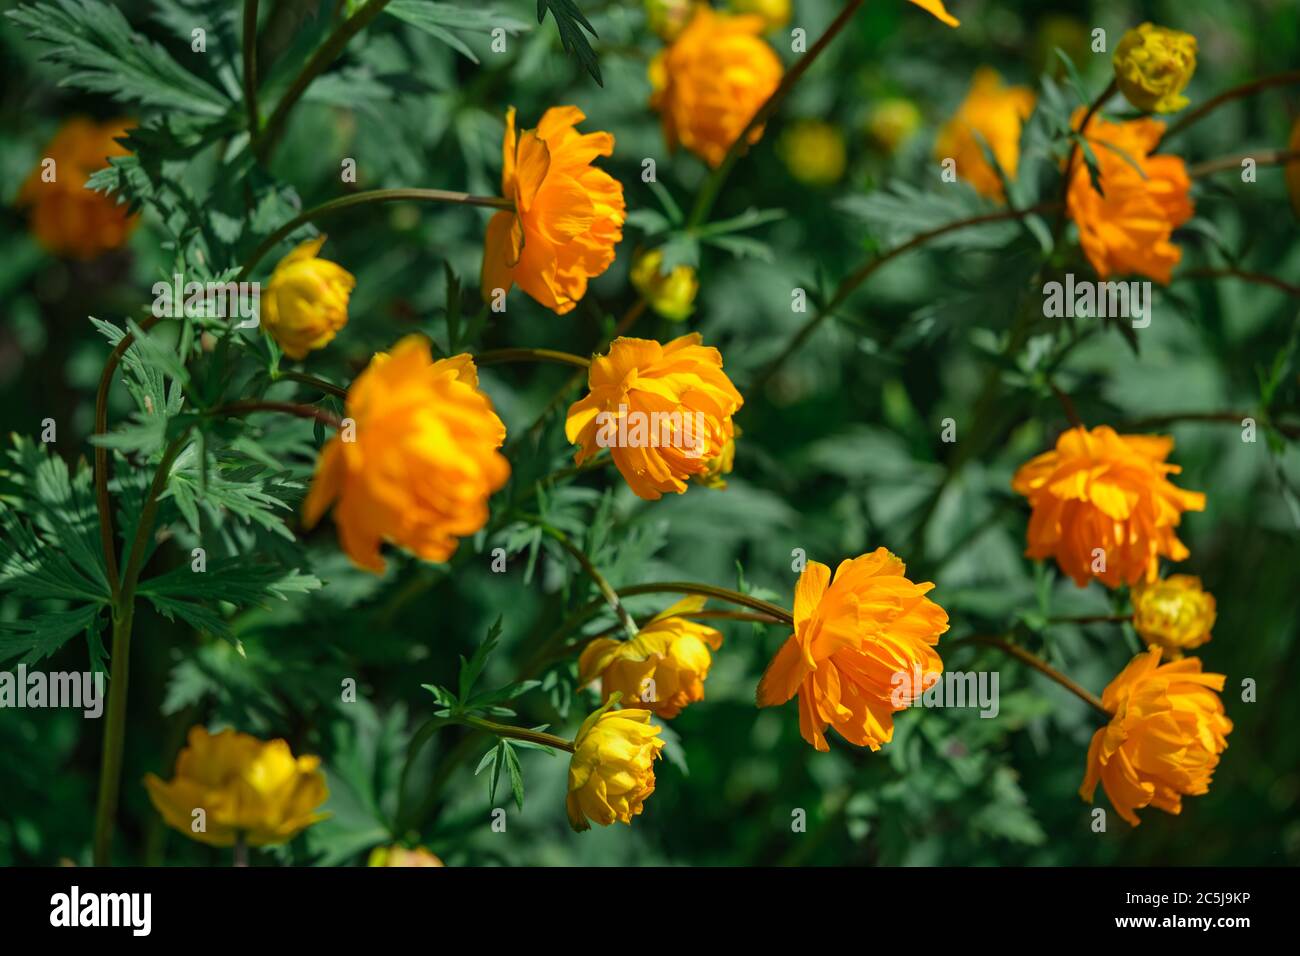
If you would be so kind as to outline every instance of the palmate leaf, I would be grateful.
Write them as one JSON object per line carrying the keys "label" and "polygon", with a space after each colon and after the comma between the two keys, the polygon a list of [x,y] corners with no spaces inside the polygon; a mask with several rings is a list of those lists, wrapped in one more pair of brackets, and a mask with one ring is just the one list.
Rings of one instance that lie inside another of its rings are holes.
{"label": "palmate leaf", "polygon": [[[102,622],[101,607],[88,605],[66,611],[46,612],[15,623],[0,623],[0,663],[22,655],[21,663],[33,664],[51,655],[70,639],[85,632],[92,648],[98,647],[102,650],[99,633]],[[97,662],[97,666],[102,666],[102,660]]]}
{"label": "palmate leaf", "polygon": [[538,24],[542,23],[548,10],[555,21],[564,50],[575,57],[583,68],[591,75],[598,85],[604,86],[596,55],[584,32],[594,37],[599,36],[573,0],[538,0]]}
{"label": "palmate leaf", "polygon": [[187,563],[140,583],[138,593],[149,600],[160,613],[172,620],[180,619],[201,632],[228,639],[234,637],[221,612],[208,602],[227,602],[240,607],[267,606],[272,598],[287,600],[289,594],[310,592],[322,586],[315,576],[272,564],[253,564],[239,558],[226,558],[212,561],[203,572],[194,571]]}
{"label": "palmate leaf", "polygon": [[458,31],[488,34],[500,27],[509,35],[516,35],[528,28],[525,23],[500,13],[493,9],[469,9],[446,3],[432,2],[428,0],[393,0],[384,8],[386,12],[433,36],[476,64],[479,59],[458,35]]}
{"label": "palmate leaf", "polygon": [[179,65],[164,49],[135,33],[121,12],[112,5],[94,0],[56,0],[10,11],[7,15],[30,32],[31,37],[50,48],[45,58],[68,71],[59,84],[109,95],[120,101],[213,116],[224,114],[233,104],[216,89]]}

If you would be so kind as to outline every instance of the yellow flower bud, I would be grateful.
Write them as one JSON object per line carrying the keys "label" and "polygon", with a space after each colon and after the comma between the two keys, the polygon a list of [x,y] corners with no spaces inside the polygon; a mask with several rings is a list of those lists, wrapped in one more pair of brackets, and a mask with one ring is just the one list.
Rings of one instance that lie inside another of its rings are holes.
{"label": "yellow flower bud", "polygon": [[645,0],[645,8],[647,23],[651,30],[666,42],[670,42],[679,34],[691,17],[693,9],[693,0]]}
{"label": "yellow flower bud", "polygon": [[1199,577],[1187,575],[1172,575],[1149,584],[1140,583],[1133,588],[1134,627],[1149,646],[1160,646],[1166,649],[1170,660],[1181,658],[1183,652],[1209,642],[1216,617],[1216,603],[1212,595],[1204,591]]}
{"label": "yellow flower bud", "polygon": [[316,811],[328,797],[325,779],[319,768],[319,756],[293,756],[286,740],[266,741],[229,729],[212,736],[200,725],[190,729],[187,746],[178,756],[173,779],[167,782],[150,773],[144,780],[151,800],[168,825],[199,842],[218,847],[232,846],[240,834],[252,847],[285,843],[303,829],[329,816]]}
{"label": "yellow flower bud", "polygon": [[323,348],[348,321],[347,310],[350,294],[355,285],[355,278],[338,264],[316,257],[326,238],[322,236],[303,242],[278,263],[261,294],[261,322],[289,359],[300,360],[310,351]]}
{"label": "yellow flower bud", "polygon": [[909,100],[901,98],[890,98],[881,101],[872,110],[868,120],[867,131],[872,140],[886,152],[892,154],[917,131],[921,123],[921,113],[914,103]]}
{"label": "yellow flower bud", "polygon": [[376,847],[368,857],[367,867],[403,868],[414,867],[445,867],[442,860],[422,846],[411,849],[407,849],[398,845],[387,847]]}
{"label": "yellow flower bud", "polygon": [[1148,22],[1126,32],[1117,46],[1113,58],[1116,81],[1121,91],[1133,106],[1146,112],[1168,113],[1182,109],[1190,101],[1181,95],[1194,73],[1196,66],[1197,40],[1190,34],[1161,27]]}
{"label": "yellow flower bud", "polygon": [[762,17],[767,29],[772,30],[778,29],[784,26],[789,22],[791,10],[790,0],[729,0],[727,5],[729,12],[736,14],[754,14]]}
{"label": "yellow flower bud", "polygon": [[590,715],[579,730],[570,764],[566,808],[570,825],[577,831],[589,830],[591,820],[605,827],[615,822],[630,824],[632,816],[641,814],[645,800],[655,789],[654,760],[660,756],[664,743],[658,736],[661,729],[651,723],[651,711],[643,709],[613,710],[614,699]]}
{"label": "yellow flower bud", "polygon": [[686,705],[704,699],[703,683],[711,666],[710,650],[720,649],[723,636],[715,629],[679,616],[702,609],[706,598],[689,596],[655,617],[631,640],[600,638],[587,645],[579,659],[579,684],[585,685],[599,678],[604,699],[608,700],[617,693],[621,699],[641,703],[652,712],[667,720],[677,716]]}
{"label": "yellow flower bud", "polygon": [[661,250],[652,250],[638,257],[631,268],[630,277],[633,284],[658,315],[673,321],[682,321],[693,312],[693,303],[698,290],[698,280],[694,268],[680,263],[667,275],[660,273],[664,255]]}
{"label": "yellow flower bud", "polygon": [[846,164],[846,149],[843,136],[834,125],[816,120],[803,120],[792,125],[782,136],[779,149],[781,157],[793,177],[804,184],[816,186],[832,185],[843,176]]}

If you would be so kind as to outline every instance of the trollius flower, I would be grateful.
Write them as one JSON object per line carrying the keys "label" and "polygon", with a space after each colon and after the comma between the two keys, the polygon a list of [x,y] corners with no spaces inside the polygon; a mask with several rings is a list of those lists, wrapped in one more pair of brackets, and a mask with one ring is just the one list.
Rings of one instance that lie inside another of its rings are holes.
{"label": "trollius flower", "polygon": [[579,659],[579,685],[585,685],[599,678],[604,699],[608,700],[617,692],[623,701],[638,703],[663,718],[670,719],[678,715],[685,706],[704,698],[704,683],[712,662],[710,650],[719,650],[723,636],[715,629],[680,616],[701,609],[706,601],[701,597],[690,597],[679,602],[657,616],[640,629],[636,637],[630,640],[599,638],[587,645]]}
{"label": "trollius flower", "polygon": [[1012,489],[1027,498],[1032,509],[1025,555],[1036,559],[1055,558],[1062,571],[1083,588],[1093,577],[1112,587],[1157,579],[1160,556],[1179,562],[1190,554],[1175,533],[1183,512],[1204,510],[1205,494],[1179,489],[1166,476],[1180,473],[1180,467],[1165,461],[1174,447],[1171,437],[1144,435],[1120,435],[1104,424],[1091,430],[1076,427],[1061,434],[1053,451],[1045,452],[1020,467],[1012,481]]}
{"label": "trollius flower", "polygon": [[[766,27],[762,16],[715,13],[708,5],[697,4],[693,18],[670,46],[651,62],[649,75],[653,90],[650,106],[660,113],[664,135],[671,150],[680,144],[715,168],[761,106],[779,84],[783,71],[781,61],[761,36]],[[757,142],[762,134],[761,126],[750,133],[749,143]]]}
{"label": "trollius flower", "polygon": [[1000,199],[1004,198],[1001,180],[983,151],[986,144],[1008,178],[1015,178],[1018,167],[1021,126],[1034,109],[1035,95],[1031,89],[1021,86],[1005,86],[999,74],[991,68],[983,67],[976,71],[969,92],[956,113],[941,129],[935,144],[935,156],[940,162],[951,157],[956,163],[956,174],[984,196]]}
{"label": "trollius flower", "polygon": [[594,358],[589,373],[589,394],[569,407],[565,432],[570,441],[581,445],[574,458],[579,466],[608,447],[620,473],[639,497],[655,501],[665,493],[682,493],[689,478],[710,472],[710,462],[727,453],[727,444],[734,436],[733,414],[743,405],[743,399],[722,369],[722,357],[716,348],[701,346],[699,333],[692,333],[663,344],[651,340],[623,337],[614,340],[607,355]]}
{"label": "trollius flower", "polygon": [[578,733],[569,769],[566,808],[569,821],[575,831],[590,829],[589,820],[605,827],[615,822],[630,824],[632,817],[641,813],[645,801],[655,790],[654,760],[660,756],[664,742],[659,736],[660,729],[651,723],[651,711],[643,709],[614,710],[613,699],[585,720]]}
{"label": "trollius flower", "polygon": [[1189,102],[1182,94],[1196,68],[1197,41],[1191,34],[1159,26],[1147,22],[1125,32],[1115,49],[1113,60],[1116,82],[1126,99],[1141,111],[1165,113],[1180,110]]}
{"label": "trollius flower", "polygon": [[[1138,274],[1167,285],[1181,257],[1181,249],[1170,240],[1173,231],[1193,216],[1189,177],[1183,159],[1170,155],[1149,155],[1162,137],[1165,124],[1148,118],[1116,123],[1094,116],[1084,133],[1097,160],[1102,193],[1093,187],[1083,156],[1077,157],[1067,192],[1067,210],[1078,228],[1082,249],[1100,278],[1106,280],[1113,274]],[[1085,111],[1080,107],[1071,123],[1077,129]]]}
{"label": "trollius flower", "polygon": [[[251,846],[285,843],[303,829],[329,815],[317,811],[329,796],[318,756],[293,756],[286,740],[266,741],[228,729],[211,736],[201,725],[190,729],[187,747],[179,753],[173,778],[165,782],[152,773],[144,779],[151,800],[169,826],[202,843],[222,847],[232,846],[240,835]],[[204,827],[196,829],[197,819],[201,819]],[[200,818],[193,811],[203,810]]]}
{"label": "trollius flower", "polygon": [[1189,575],[1171,575],[1149,584],[1140,581],[1132,590],[1134,627],[1147,644],[1161,646],[1170,660],[1181,659],[1183,652],[1209,642],[1216,617],[1216,603],[1213,595],[1203,590],[1200,578]]}
{"label": "trollius flower", "polygon": [[828,724],[849,742],[875,750],[893,737],[892,713],[904,709],[942,674],[942,662],[934,647],[949,625],[945,610],[925,596],[935,585],[909,581],[903,562],[883,547],[874,552],[841,563],[833,577],[828,566],[810,560],[796,585],[794,607],[795,630],[770,663],[759,684],[756,695],[758,707],[781,705],[797,694],[801,735],[820,752],[830,750],[825,734]]}
{"label": "trollius flower", "polygon": [[380,555],[381,542],[388,541],[428,561],[446,561],[455,550],[459,538],[476,533],[487,522],[489,496],[505,484],[511,469],[500,451],[506,431],[487,397],[478,389],[477,370],[469,354],[433,361],[428,340],[414,334],[401,340],[390,354],[378,353],[348,391],[345,414],[356,423],[352,441],[342,429],[323,448],[303,510],[305,526],[312,527],[332,504],[342,548],[359,567],[381,573],[386,563]]}
{"label": "trollius flower", "polygon": [[503,148],[502,194],[514,203],[514,211],[498,211],[488,223],[480,284],[485,301],[517,284],[531,297],[560,315],[570,312],[586,293],[588,280],[603,273],[615,259],[614,247],[622,238],[625,204],[621,183],[591,164],[596,157],[613,155],[614,138],[609,132],[577,133],[576,126],[586,118],[579,108],[569,106],[548,108],[536,128],[516,134],[514,107],[508,110]]}
{"label": "trollius flower", "polygon": [[128,155],[128,150],[116,141],[127,133],[133,124],[123,120],[101,123],[82,118],[74,118],[64,123],[40,154],[42,160],[31,172],[18,191],[17,206],[30,208],[30,230],[39,244],[53,254],[87,261],[122,245],[138,223],[138,216],[129,215],[127,205],[108,195],[84,188],[90,175],[108,166],[110,157]]}
{"label": "trollius flower", "polygon": [[1181,813],[1182,797],[1206,793],[1232,727],[1219,696],[1225,681],[1224,675],[1202,673],[1200,660],[1191,657],[1161,665],[1161,648],[1155,647],[1133,659],[1105,690],[1101,702],[1114,715],[1108,725],[1095,732],[1088,752],[1086,773],[1079,792],[1090,803],[1099,782],[1119,815],[1135,827],[1140,821],[1134,810],[1150,806],[1175,814]]}
{"label": "trollius flower", "polygon": [[261,319],[263,326],[289,358],[300,361],[311,351],[326,346],[347,322],[350,295],[355,286],[355,277],[337,264],[317,256],[327,237],[323,235],[301,243],[277,264],[261,296]]}

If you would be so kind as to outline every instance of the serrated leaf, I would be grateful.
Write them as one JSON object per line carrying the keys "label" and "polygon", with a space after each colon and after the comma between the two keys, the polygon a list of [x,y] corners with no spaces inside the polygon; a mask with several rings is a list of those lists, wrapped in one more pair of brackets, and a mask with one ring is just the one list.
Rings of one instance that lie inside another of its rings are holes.
{"label": "serrated leaf", "polygon": [[596,55],[583,30],[594,38],[599,38],[596,32],[573,0],[538,0],[537,11],[538,24],[542,23],[549,9],[558,29],[563,49],[578,60],[579,64],[591,75],[598,85],[604,86]]}

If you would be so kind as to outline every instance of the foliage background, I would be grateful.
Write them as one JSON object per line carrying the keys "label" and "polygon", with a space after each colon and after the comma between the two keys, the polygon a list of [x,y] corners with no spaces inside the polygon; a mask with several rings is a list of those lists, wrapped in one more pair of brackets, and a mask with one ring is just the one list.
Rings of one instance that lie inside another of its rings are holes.
{"label": "foliage background", "polygon": [[[727,622],[705,699],[671,722],[658,788],[635,824],[572,834],[562,812],[566,760],[522,751],[527,793],[522,812],[472,772],[487,744],[453,728],[436,734],[411,771],[412,827],[393,833],[399,776],[411,735],[436,708],[420,684],[454,685],[458,666],[500,617],[503,643],[488,663],[487,685],[508,684],[532,650],[591,589],[564,558],[518,522],[464,544],[452,568],[420,565],[393,552],[383,579],[354,570],[338,552],[330,523],[304,537],[291,513],[250,498],[257,487],[295,508],[319,439],[309,423],[268,421],[251,432],[274,463],[231,473],[230,508],[203,513],[208,554],[274,561],[324,583],[257,608],[220,607],[240,647],[140,605],[116,857],[123,862],[225,864],[225,857],[163,828],[139,781],[147,771],[166,775],[190,724],[229,725],[324,756],[334,817],[259,862],[356,863],[375,845],[407,836],[454,864],[1271,864],[1300,862],[1297,621],[1300,538],[1280,475],[1300,476],[1297,451],[1242,443],[1231,424],[1174,424],[1182,486],[1208,492],[1207,510],[1184,518],[1189,563],[1219,600],[1215,639],[1200,652],[1208,670],[1227,673],[1233,733],[1209,795],[1188,800],[1181,819],[1149,810],[1136,831],[1115,818],[1097,835],[1076,792],[1095,718],[1079,700],[992,652],[953,649],[945,665],[1002,671],[1001,715],[988,721],[967,710],[903,713],[894,742],[875,754],[837,743],[823,756],[799,739],[795,706],[756,712],[752,692],[781,630]],[[1201,50],[1191,101],[1300,61],[1300,11],[1290,0],[1060,3],[953,0],[963,27],[951,31],[902,1],[872,0],[803,81],[724,189],[714,218],[777,208],[785,215],[748,231],[754,257],[703,247],[699,308],[687,324],[719,349],[746,398],[736,470],[726,490],[642,503],[607,469],[561,486],[536,505],[553,524],[574,532],[614,584],[683,579],[746,587],[789,607],[793,547],[829,564],[884,544],[902,556],[954,618],[949,638],[1021,627],[1034,648],[1098,693],[1136,647],[1126,626],[1041,626],[1046,615],[1111,613],[1100,585],[1083,590],[1021,557],[1026,510],[1008,491],[1014,467],[1049,446],[1066,422],[1034,364],[1071,333],[1043,322],[1025,354],[1000,370],[999,420],[982,451],[941,485],[1015,310],[1033,304],[1034,239],[1017,228],[974,230],[882,269],[757,395],[745,387],[807,316],[790,313],[790,288],[826,291],[870,251],[979,207],[967,189],[941,186],[930,152],[936,127],[954,111],[978,65],[1034,87],[1044,69],[1075,104],[1052,46],[1066,48],[1094,96],[1109,79],[1109,57],[1087,52],[1087,32],[1100,25],[1111,39],[1146,18],[1196,34]],[[492,55],[482,34],[461,33],[479,65],[394,17],[380,17],[296,109],[266,176],[222,159],[222,144],[173,147],[171,174],[201,203],[202,224],[239,252],[293,212],[339,195],[339,159],[356,158],[359,188],[419,186],[497,193],[503,112],[511,104],[529,127],[550,104],[576,103],[618,142],[605,167],[626,186],[629,210],[663,210],[640,176],[642,158],[654,157],[665,189],[687,207],[706,174],[697,158],[668,155],[647,100],[646,62],[658,47],[638,4],[587,0],[604,87],[562,52],[551,20],[538,27],[531,0],[495,0],[520,29],[506,56]],[[0,427],[34,439],[44,417],[58,421],[57,455],[72,465],[89,454],[95,386],[107,347],[86,316],[120,323],[147,311],[151,283],[173,271],[167,231],[151,212],[126,249],[82,265],[49,258],[30,239],[13,197],[63,119],[156,113],[58,83],[70,70],[37,61],[45,50],[8,18],[0,20],[0,303]],[[1090,425],[1183,411],[1250,410],[1260,403],[1260,376],[1294,345],[1297,301],[1262,285],[1175,279],[1133,351],[1115,328],[1088,327],[1057,377]],[[485,211],[393,204],[332,217],[324,253],[359,277],[346,330],[306,367],[343,382],[407,331],[447,342],[447,266],[464,282],[467,317],[473,317]],[[88,862],[101,729],[68,711],[0,711],[0,863]],[[1300,249],[1279,171],[1264,168],[1253,186],[1229,174],[1197,184],[1197,219],[1180,233],[1185,270],[1232,255],[1251,270],[1300,279]],[[653,215],[631,221],[615,264],[572,315],[558,318],[515,291],[506,314],[469,331],[474,348],[529,345],[589,352],[634,299],[626,271]],[[119,3],[130,24],[231,96],[238,116],[238,5],[204,0]],[[1178,140],[1190,162],[1284,143],[1300,98],[1285,88],[1222,109]],[[830,120],[847,140],[850,168],[833,188],[794,181],[775,145],[795,118]],[[328,28],[334,4],[305,2],[262,38],[266,98],[283,86]],[[515,365],[485,370],[482,380],[512,435],[523,434],[569,370]],[[573,731],[594,697],[573,691],[571,663],[516,701],[523,721]],[[493,503],[494,518],[569,458],[559,414],[512,461],[516,477]],[[896,95],[914,101],[924,117],[920,134],[890,157],[865,134],[873,104]],[[185,563],[193,534],[170,499],[150,575]],[[839,9],[833,0],[794,0],[794,23],[816,38]],[[1020,178],[1031,193],[1055,188],[1049,158],[1026,147]],[[70,640],[43,667],[84,670],[94,642]],[[459,746],[468,754],[428,806],[428,786]],[[648,316],[635,333],[667,340],[683,328]],[[504,575],[490,572],[488,551],[499,544],[518,552]],[[2,595],[0,621],[20,621],[33,603]],[[1296,365],[1289,365],[1276,405],[1297,408]],[[1232,692],[1246,676],[1259,681],[1258,704],[1242,704]],[[243,223],[242,188],[257,189],[259,222]],[[189,52],[189,26],[207,24],[209,53]],[[352,675],[362,688],[357,704],[339,703],[339,681]],[[124,422],[134,405],[119,384],[110,420]],[[152,474],[142,459],[116,468],[126,483]],[[491,807],[509,807],[507,833],[491,832]],[[277,516],[263,525],[237,520],[240,506]],[[958,421],[957,446],[939,441],[940,420]],[[808,834],[791,834],[792,809],[808,810]],[[647,614],[666,606],[662,596],[629,602]]]}

